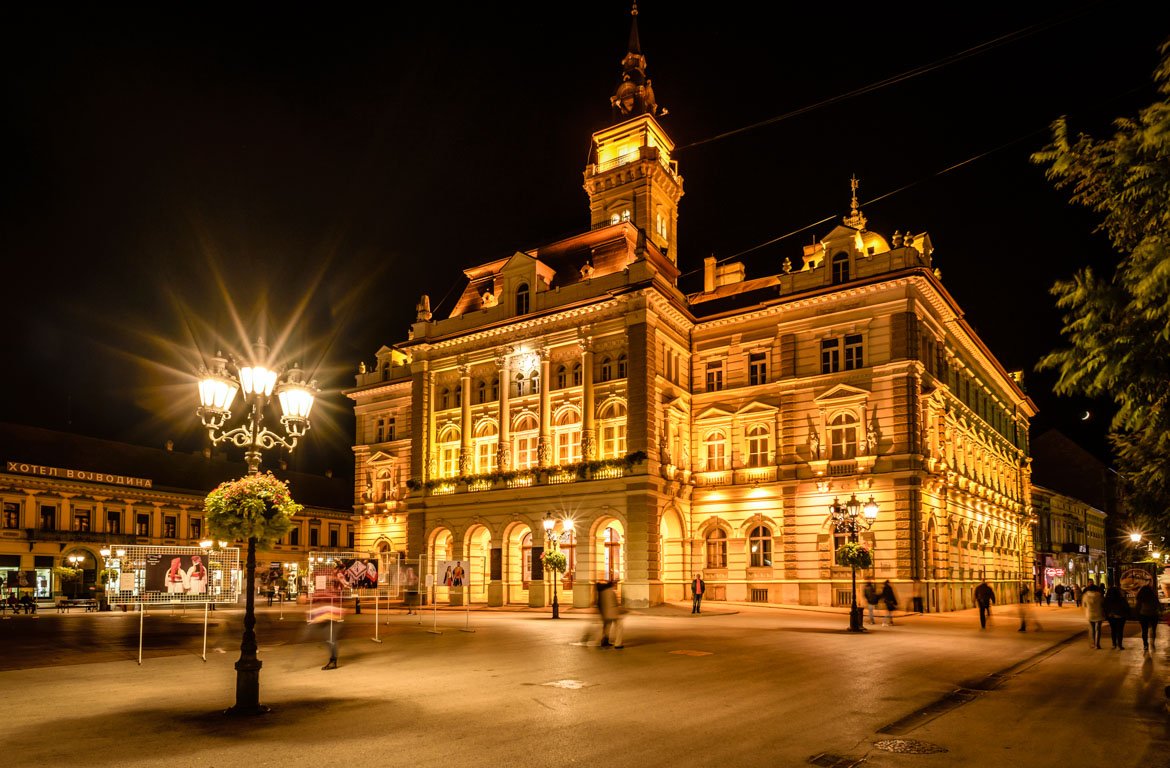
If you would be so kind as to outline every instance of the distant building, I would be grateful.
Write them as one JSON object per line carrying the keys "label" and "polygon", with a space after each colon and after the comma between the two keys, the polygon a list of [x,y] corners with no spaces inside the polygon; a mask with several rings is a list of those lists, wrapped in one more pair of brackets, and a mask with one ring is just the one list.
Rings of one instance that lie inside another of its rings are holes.
{"label": "distant building", "polygon": [[[56,595],[91,595],[103,563],[101,549],[139,545],[162,546],[195,546],[210,536],[203,519],[204,497],[221,482],[243,476],[247,471],[245,464],[165,449],[150,448],[13,424],[0,424],[0,450],[4,464],[0,473],[0,592],[16,589],[46,600]],[[352,550],[355,528],[349,503],[350,487],[348,481],[273,469],[273,474],[288,482],[294,499],[305,506],[293,529],[280,542],[257,552],[258,583],[264,583],[269,573],[279,569],[295,591],[297,574],[305,574],[310,550]],[[80,556],[81,581],[63,585],[52,569],[71,565],[70,556]]]}
{"label": "distant building", "polygon": [[1032,495],[1034,512],[1035,574],[1038,583],[1050,587],[1060,584],[1085,586],[1089,577],[1099,584],[1108,579],[1108,524],[1117,501],[1116,476],[1104,463],[1057,430],[1048,430],[1032,441],[1033,479]]}
{"label": "distant building", "polygon": [[967,322],[933,266],[931,237],[920,230],[883,235],[868,229],[854,185],[849,212],[807,246],[793,249],[770,276],[749,278],[742,263],[704,259],[702,291],[683,294],[676,226],[684,184],[672,140],[659,120],[635,26],[614,103],[615,123],[593,134],[593,153],[583,172],[591,228],[576,236],[467,268],[465,288],[446,317],[436,317],[424,295],[406,339],[378,349],[375,366],[356,375],[355,510],[363,513],[359,547],[398,553],[428,569],[441,560],[469,559],[469,586],[438,590],[437,600],[542,606],[551,600],[539,559],[546,546],[543,519],[573,517],[574,530],[562,538],[570,568],[561,585],[576,606],[588,605],[593,580],[619,579],[623,600],[636,607],[684,599],[693,574],[704,572],[709,599],[829,606],[850,603],[850,568],[837,566],[835,552],[846,540],[828,515],[831,503],[873,499],[881,506],[875,527],[861,536],[877,558],[869,577],[891,580],[905,605],[920,588],[930,611],[969,607],[973,588],[985,576],[1010,601],[1032,570],[1028,431],[1036,408]]}

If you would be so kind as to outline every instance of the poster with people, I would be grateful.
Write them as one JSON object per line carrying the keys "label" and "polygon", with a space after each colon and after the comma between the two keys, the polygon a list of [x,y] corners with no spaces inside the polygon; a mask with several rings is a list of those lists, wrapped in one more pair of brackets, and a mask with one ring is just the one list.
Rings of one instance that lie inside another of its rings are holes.
{"label": "poster with people", "polygon": [[11,570],[6,572],[6,585],[9,590],[24,589],[31,589],[37,586],[37,578],[35,570],[20,571],[21,570]]}
{"label": "poster with people", "polygon": [[455,561],[442,561],[438,563],[437,574],[439,578],[437,586],[456,587],[463,587],[467,582],[470,569],[468,561],[457,560]]}
{"label": "poster with people", "polygon": [[145,588],[147,592],[159,592],[171,595],[206,595],[208,591],[209,575],[204,554],[166,553],[149,553],[145,559]]}
{"label": "poster with people", "polygon": [[377,588],[379,580],[379,565],[376,559],[354,559],[337,560],[334,572],[336,580],[341,587],[352,590]]}

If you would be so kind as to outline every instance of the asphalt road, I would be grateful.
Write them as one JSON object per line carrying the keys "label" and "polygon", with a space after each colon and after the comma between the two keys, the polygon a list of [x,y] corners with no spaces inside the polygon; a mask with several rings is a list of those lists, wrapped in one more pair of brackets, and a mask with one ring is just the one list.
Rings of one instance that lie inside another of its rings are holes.
{"label": "asphalt road", "polygon": [[846,632],[847,617],[840,612],[709,604],[703,616],[692,616],[687,606],[666,606],[628,615],[624,650],[598,648],[596,616],[568,610],[555,622],[545,612],[443,611],[416,616],[368,610],[333,626],[340,641],[340,667],[326,672],[328,625],[306,625],[302,607],[260,609],[261,699],[273,712],[256,718],[230,718],[221,711],[233,703],[242,614],[234,608],[209,615],[207,662],[202,661],[203,614],[152,611],[143,622],[143,664],[137,664],[139,616],[119,613],[19,616],[0,621],[0,763],[7,766],[270,766],[309,765],[512,766],[795,766],[812,765],[1060,767],[1170,766],[1170,733],[1163,689],[1170,680],[1170,633],[1164,625],[1158,648],[1143,655],[1140,638],[1130,637],[1125,651],[1091,650],[1077,608],[1038,608],[1044,631],[1019,633],[1013,607],[998,609],[988,630],[980,630],[974,612],[899,618],[859,636]]}

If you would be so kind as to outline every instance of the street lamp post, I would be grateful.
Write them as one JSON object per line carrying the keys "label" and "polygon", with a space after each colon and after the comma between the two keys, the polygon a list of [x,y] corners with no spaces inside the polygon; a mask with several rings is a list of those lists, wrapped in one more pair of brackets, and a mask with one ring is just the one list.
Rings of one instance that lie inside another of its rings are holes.
{"label": "street lamp post", "polygon": [[[573,521],[568,518],[559,520],[553,517],[552,511],[546,513],[543,523],[546,539],[546,546],[550,552],[558,553],[563,538],[566,542],[573,532]],[[559,619],[558,586],[558,573],[557,569],[552,569],[553,592],[552,609],[552,619]],[[559,534],[555,530],[557,522],[561,523],[562,530]]]}
{"label": "street lamp post", "polygon": [[[872,526],[878,514],[878,505],[871,496],[869,500],[863,504],[856,498],[855,494],[851,494],[849,501],[841,505],[835,497],[829,508],[837,532],[847,533],[849,542],[854,544],[858,543],[858,534]],[[849,622],[849,632],[865,632],[862,617],[862,610],[857,601],[856,577],[857,567],[855,563],[851,563],[851,604]]]}
{"label": "street lamp post", "polygon": [[[253,348],[253,360],[236,366],[237,376],[227,369],[228,359],[218,354],[213,358],[211,368],[204,367],[200,374],[199,388],[200,406],[197,411],[213,445],[227,442],[244,449],[249,476],[258,474],[263,451],[279,446],[291,451],[310,428],[309,415],[318,389],[314,382],[306,383],[301,369],[294,364],[282,374],[269,367],[269,348],[259,338]],[[233,714],[255,714],[267,711],[259,702],[259,671],[263,664],[258,658],[255,631],[255,590],[256,540],[253,536],[248,542],[245,576],[246,586],[246,605],[241,655],[235,666],[237,671],[236,704],[227,711]],[[264,413],[275,390],[280,406],[283,435],[264,427]],[[245,423],[232,429],[224,429],[231,418],[231,406],[239,391],[243,392],[247,419]]]}

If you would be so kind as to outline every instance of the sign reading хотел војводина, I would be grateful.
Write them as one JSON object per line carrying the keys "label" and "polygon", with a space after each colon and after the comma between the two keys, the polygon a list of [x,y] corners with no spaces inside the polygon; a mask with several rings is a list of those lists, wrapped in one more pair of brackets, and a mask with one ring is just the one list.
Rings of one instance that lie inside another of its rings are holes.
{"label": "sign reading \u0445\u043e\u0442\u0435\u043b \u0432\u043e\u0458\u0432\u043e\u0434\u0438\u043d\u0430", "polygon": [[144,488],[151,488],[153,483],[151,479],[133,477],[116,474],[69,468],[54,467],[9,460],[5,464],[7,472],[37,476],[50,477],[76,481],[95,482]]}

